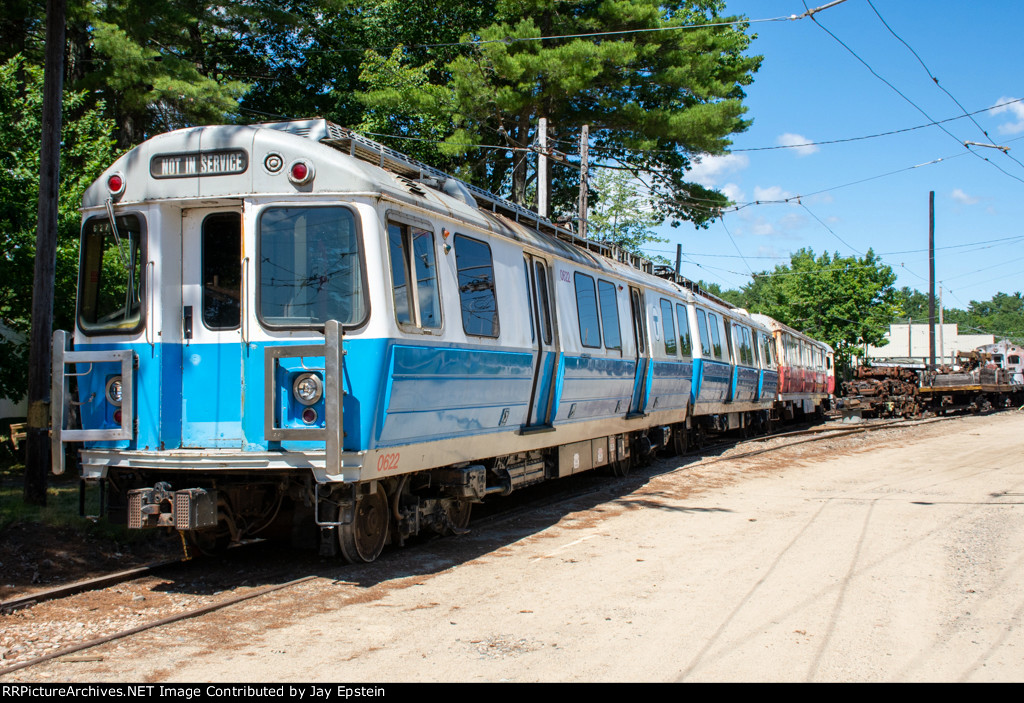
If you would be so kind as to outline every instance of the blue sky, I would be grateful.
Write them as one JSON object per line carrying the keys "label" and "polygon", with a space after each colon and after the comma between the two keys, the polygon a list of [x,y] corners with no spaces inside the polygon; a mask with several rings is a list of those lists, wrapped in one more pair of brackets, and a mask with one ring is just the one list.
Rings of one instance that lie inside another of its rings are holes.
{"label": "blue sky", "polygon": [[[684,246],[683,274],[734,289],[750,281],[750,271],[769,270],[799,248],[862,255],[871,247],[898,275],[897,285],[928,291],[928,193],[935,191],[936,277],[944,289],[944,306],[965,309],[971,300],[986,300],[999,291],[1013,293],[1024,289],[1024,102],[974,115],[942,124],[951,135],[934,126],[876,138],[803,148],[754,150],[786,144],[846,139],[912,128],[965,114],[934,82],[914,54],[884,26],[866,0],[848,0],[814,16],[905,97],[899,95],[811,19],[753,23],[749,31],[758,35],[750,51],[765,58],[746,94],[751,129],[734,137],[731,155],[704,159],[691,175],[691,179],[722,190],[741,206],[705,230],[663,227],[657,232],[671,241],[647,248],[674,261],[676,242]],[[881,17],[916,53],[939,82],[969,113],[1024,96],[1023,1],[999,0],[968,3],[945,0],[871,0]],[[727,0],[727,12],[757,20],[803,14],[802,0]],[[1009,156],[997,149],[963,146],[964,140],[1010,146]],[[799,202],[750,204],[799,196]]]}

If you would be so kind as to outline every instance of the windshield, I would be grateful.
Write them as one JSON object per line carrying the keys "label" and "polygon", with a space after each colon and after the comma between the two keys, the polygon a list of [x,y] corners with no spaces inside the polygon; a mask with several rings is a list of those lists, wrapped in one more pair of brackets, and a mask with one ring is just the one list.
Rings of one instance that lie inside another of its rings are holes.
{"label": "windshield", "polygon": [[135,215],[116,217],[116,230],[112,227],[108,218],[95,218],[86,222],[82,236],[78,320],[80,328],[87,333],[131,332],[138,329],[142,320],[141,306],[142,226],[140,218]]}
{"label": "windshield", "polygon": [[260,318],[267,326],[318,326],[332,319],[346,325],[353,325],[363,320],[366,314],[362,271],[355,218],[349,209],[342,207],[274,207],[263,211],[259,221],[259,304]]}

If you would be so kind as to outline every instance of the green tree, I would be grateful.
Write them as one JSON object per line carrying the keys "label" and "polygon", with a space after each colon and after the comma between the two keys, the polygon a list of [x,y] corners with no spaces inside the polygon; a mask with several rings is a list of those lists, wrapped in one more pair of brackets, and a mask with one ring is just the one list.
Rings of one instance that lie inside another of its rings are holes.
{"label": "green tree", "polygon": [[653,228],[661,223],[662,219],[657,213],[652,199],[642,197],[638,191],[643,187],[628,171],[601,169],[591,183],[595,196],[593,204],[588,214],[588,237],[609,243],[636,254],[643,254],[642,247],[648,243],[668,241],[655,235]]}
{"label": "green tree", "polygon": [[816,257],[811,249],[802,249],[791,255],[790,265],[777,265],[773,271],[756,274],[754,280],[742,290],[748,309],[768,315],[832,346],[840,366],[848,365],[850,357],[866,344],[882,346],[890,323],[898,310],[897,295],[893,285],[897,276],[870,249],[864,257],[832,255],[826,253]]}
{"label": "green tree", "polygon": [[[686,171],[698,155],[723,153],[730,143],[728,135],[745,130],[743,90],[760,64],[760,57],[743,56],[751,41],[742,24],[706,26],[722,22],[724,3],[717,0],[582,0],[567,3],[557,0],[499,0],[481,27],[466,26],[462,44],[449,60],[406,46],[387,52],[367,51],[361,76],[367,87],[359,96],[368,111],[362,127],[425,140],[436,158],[426,158],[516,202],[528,204],[535,159],[531,153],[538,117],[550,118],[549,137],[560,151],[575,152],[582,126],[589,125],[593,160],[623,160],[644,173],[664,196],[658,203],[659,216],[702,224],[711,220],[728,200],[721,194],[685,180]],[[570,212],[578,190],[578,170],[555,167],[552,178],[552,203]],[[481,144],[505,148],[475,148]]]}
{"label": "green tree", "polygon": [[[957,324],[962,333],[971,333],[994,334],[997,339],[1008,338],[1018,343],[1024,342],[1024,299],[1020,292],[1010,294],[998,292],[989,300],[981,301],[971,300],[966,310],[946,307],[943,311],[943,321],[947,324]],[[899,310],[892,323],[905,323],[907,318],[912,318],[915,323],[924,324],[928,321],[928,296],[921,292],[904,287],[896,292]],[[938,320],[938,309],[936,315]]]}
{"label": "green tree", "polygon": [[[42,69],[18,56],[0,64],[0,114],[17,115],[19,119],[0,122],[0,322],[12,330],[25,333],[29,330],[33,279],[39,182],[42,87]],[[65,90],[63,104],[65,114],[62,135],[59,225],[54,312],[54,325],[68,330],[73,323],[80,216],[78,211],[84,191],[116,156],[112,137],[113,124],[102,116],[103,105],[88,106],[88,93]],[[26,391],[24,370],[27,364],[27,346],[0,338],[0,397],[21,398]]]}
{"label": "green tree", "polygon": [[1020,292],[1009,294],[998,292],[988,301],[971,301],[963,323],[972,330],[981,330],[995,335],[997,339],[1008,338],[1018,343],[1024,342],[1024,299]]}
{"label": "green tree", "polygon": [[71,36],[81,38],[72,44],[71,64],[88,64],[71,87],[92,90],[105,104],[115,122],[118,147],[129,148],[154,134],[185,126],[233,121],[248,84],[228,74],[237,56],[255,32],[248,25],[258,18],[257,6],[239,2],[212,5],[194,0],[110,0],[102,3],[78,5],[70,10]]}
{"label": "green tree", "polygon": [[898,307],[896,315],[893,319],[892,323],[905,324],[908,317],[916,323],[928,322],[929,316],[929,295],[905,286],[896,291],[896,303]]}

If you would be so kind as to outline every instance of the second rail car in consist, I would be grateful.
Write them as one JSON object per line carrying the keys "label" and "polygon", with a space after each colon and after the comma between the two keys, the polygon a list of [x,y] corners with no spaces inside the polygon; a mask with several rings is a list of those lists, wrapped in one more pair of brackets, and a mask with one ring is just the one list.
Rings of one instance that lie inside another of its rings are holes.
{"label": "second rail car in consist", "polygon": [[[605,466],[619,473],[660,446],[681,450],[710,430],[767,427],[775,413],[811,412],[828,399],[834,382],[830,348],[763,316],[747,315],[689,285],[651,275],[649,265],[558,227],[530,212],[323,120],[185,129],[155,137],[118,159],[85,194],[74,347],[63,331],[55,332],[52,431],[54,472],[64,471],[64,442],[81,442],[82,479],[105,482],[106,510],[136,528],[169,525],[202,541],[243,539],[300,517],[320,527],[321,547],[353,561],[372,561],[385,545],[427,529],[448,533],[465,528],[472,503],[537,482]],[[82,428],[67,426],[70,403],[78,404]]]}

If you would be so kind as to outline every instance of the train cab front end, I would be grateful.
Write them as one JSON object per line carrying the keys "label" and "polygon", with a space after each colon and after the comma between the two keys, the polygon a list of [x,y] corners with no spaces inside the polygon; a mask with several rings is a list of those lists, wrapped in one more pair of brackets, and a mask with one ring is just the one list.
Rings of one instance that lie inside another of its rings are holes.
{"label": "train cab front end", "polygon": [[[369,403],[360,404],[365,389],[376,387],[380,363],[373,344],[356,343],[353,356],[364,367],[346,375],[347,331],[366,325],[370,312],[360,210],[373,214],[373,207],[358,199],[310,195],[315,163],[322,178],[331,174],[324,146],[258,128],[198,128],[156,137],[118,160],[86,194],[83,217],[75,330],[54,332],[51,416],[52,471],[65,473],[67,445],[78,446],[83,481],[102,484],[101,510],[132,528],[171,527],[187,531],[226,530],[234,541],[275,521],[290,504],[304,510],[322,483],[354,484],[360,480]],[[364,193],[367,184],[355,172],[334,179]],[[336,524],[338,515],[315,517],[315,521]],[[295,162],[308,169],[296,178]]]}

